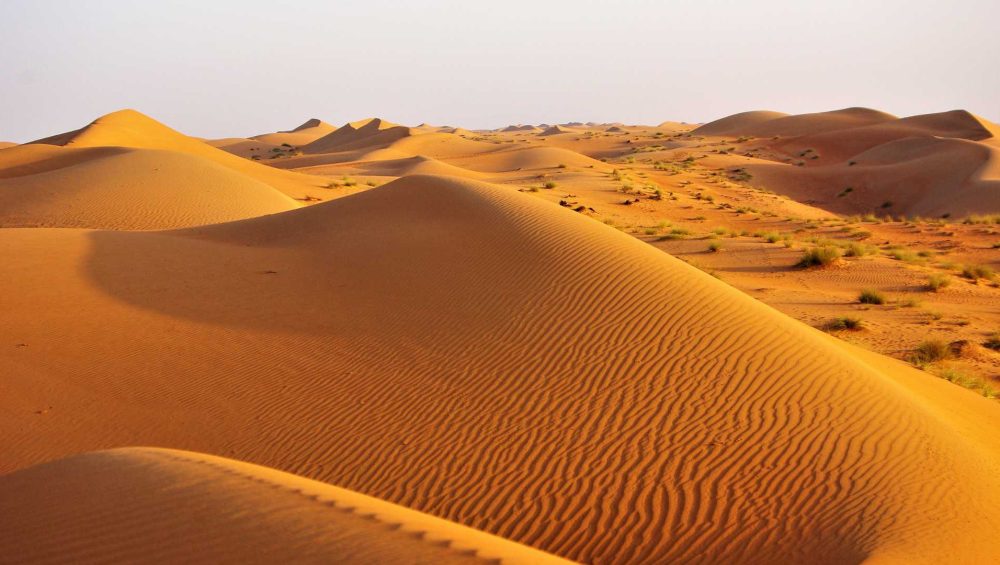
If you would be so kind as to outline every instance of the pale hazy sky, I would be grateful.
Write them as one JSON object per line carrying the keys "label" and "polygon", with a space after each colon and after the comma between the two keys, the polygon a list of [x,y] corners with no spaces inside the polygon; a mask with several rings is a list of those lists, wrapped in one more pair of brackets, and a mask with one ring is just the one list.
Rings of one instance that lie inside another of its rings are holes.
{"label": "pale hazy sky", "polygon": [[0,140],[25,141],[82,126],[100,115],[125,107],[135,108],[189,134],[211,137],[243,136],[293,127],[307,118],[318,117],[336,124],[373,115],[409,125],[425,122],[477,128],[524,122],[613,121],[656,123],[666,120],[698,122],[753,108],[797,113],[863,105],[902,115],[962,108],[1000,122],[1000,0],[735,1],[441,0],[426,1],[212,0],[140,1],[0,0]]}

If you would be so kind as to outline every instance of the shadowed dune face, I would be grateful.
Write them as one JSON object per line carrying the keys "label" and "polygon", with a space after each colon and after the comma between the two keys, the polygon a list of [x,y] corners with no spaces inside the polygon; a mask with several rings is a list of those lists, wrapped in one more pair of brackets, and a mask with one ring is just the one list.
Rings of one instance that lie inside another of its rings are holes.
{"label": "shadowed dune face", "polygon": [[[69,559],[76,563],[137,562],[234,563],[470,563],[499,562],[515,564],[569,563],[550,555],[436,518],[335,487],[261,467],[196,453],[148,448],[131,448],[79,455],[0,477],[0,540],[5,562],[62,563]],[[38,532],[43,532],[47,543],[37,543]]]}
{"label": "shadowed dune face", "polygon": [[[0,353],[14,375],[8,382],[16,410],[0,416],[0,432],[10,439],[6,464],[15,467],[69,453],[124,444],[160,444],[223,454],[324,480],[578,560],[760,562],[856,562],[868,558],[982,560],[991,550],[965,541],[986,538],[997,528],[997,441],[979,432],[1000,425],[993,405],[901,365],[842,343],[802,325],[702,273],[611,228],[506,188],[454,178],[412,176],[346,199],[262,218],[174,232],[146,233],[4,230],[0,256],[16,276],[6,283],[29,291],[7,311],[3,339],[29,345]],[[55,395],[58,408],[28,431],[17,413]],[[44,262],[29,250],[55,250]],[[57,287],[39,284],[55,276]]]}

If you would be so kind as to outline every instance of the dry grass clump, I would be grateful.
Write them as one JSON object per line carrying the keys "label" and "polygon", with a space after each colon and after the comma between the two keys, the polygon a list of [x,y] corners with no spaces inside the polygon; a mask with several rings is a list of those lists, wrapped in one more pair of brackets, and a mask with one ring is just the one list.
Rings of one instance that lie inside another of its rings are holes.
{"label": "dry grass clump", "polygon": [[829,331],[841,331],[846,330],[855,331],[863,329],[864,325],[862,320],[859,318],[846,316],[836,318],[826,325],[826,329]]}
{"label": "dry grass clump", "polygon": [[996,351],[1000,351],[1000,332],[994,332],[984,341],[982,345],[987,348]]}
{"label": "dry grass clump", "polygon": [[990,267],[983,265],[967,265],[962,268],[961,275],[965,278],[975,281],[979,279],[993,280],[995,277],[995,273]]}
{"label": "dry grass clump", "polygon": [[952,358],[952,351],[949,343],[943,340],[937,339],[932,339],[921,342],[914,350],[909,357],[910,362],[917,366],[921,367],[931,363],[946,360]]}
{"label": "dry grass clump", "polygon": [[885,296],[879,291],[875,289],[863,289],[859,295],[858,301],[863,304],[883,305],[886,301]]}
{"label": "dry grass clump", "polygon": [[868,255],[874,252],[873,248],[870,246],[855,242],[850,242],[845,247],[844,256],[849,257],[860,257]]}
{"label": "dry grass clump", "polygon": [[947,275],[939,274],[933,274],[928,277],[927,288],[929,291],[936,292],[950,285],[951,279]]}
{"label": "dry grass clump", "polygon": [[835,262],[841,255],[839,248],[831,246],[824,246],[822,247],[815,247],[806,251],[803,256],[797,264],[798,267],[807,268],[814,267],[827,266]]}

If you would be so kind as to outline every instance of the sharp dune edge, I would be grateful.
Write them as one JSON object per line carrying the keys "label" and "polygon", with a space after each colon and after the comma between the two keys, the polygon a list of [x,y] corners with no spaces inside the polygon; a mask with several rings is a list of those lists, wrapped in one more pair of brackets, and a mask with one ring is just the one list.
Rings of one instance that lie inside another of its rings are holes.
{"label": "sharp dune edge", "polygon": [[[329,563],[332,558],[338,562],[375,563],[478,563],[545,564],[570,563],[554,556],[447,521],[343,489],[263,467],[207,455],[166,449],[129,448],[79,455],[0,477],[0,545],[4,550],[4,561],[47,563],[102,561],[133,562]],[[85,551],[95,540],[104,540],[99,553]],[[46,544],[35,543],[38,535],[46,537]]]}
{"label": "sharp dune edge", "polygon": [[[154,233],[35,228],[0,230],[0,259],[11,274],[0,280],[0,293],[19,298],[5,307],[2,342],[23,344],[0,353],[8,374],[0,391],[11,409],[0,412],[0,437],[6,438],[0,470],[12,471],[71,454],[126,445],[161,445],[229,457],[328,482],[575,560],[591,562],[990,562],[996,555],[989,541],[1000,524],[1000,467],[996,407],[984,399],[884,357],[835,340],[612,228],[504,187],[451,177],[409,176],[370,191],[306,208],[223,224]],[[107,485],[116,494],[184,510],[186,497],[219,497],[241,507],[280,503],[283,487],[267,492],[189,470],[195,459],[282,484],[304,480],[203,456],[129,449],[61,461],[0,477],[0,504],[72,517],[76,498],[49,492],[45,476]],[[372,538],[370,531],[304,508],[294,504],[302,529],[327,528]],[[361,546],[390,560],[406,548],[389,533]],[[130,541],[145,516],[166,521],[150,506],[122,516],[134,528],[107,534]],[[187,477],[187,490],[160,497],[145,486],[171,476]],[[102,559],[102,537],[71,537],[80,555]],[[278,518],[269,524],[298,549],[298,531]],[[242,542],[241,523],[224,528]],[[22,517],[0,512],[15,530]],[[80,527],[101,530],[101,520]]]}

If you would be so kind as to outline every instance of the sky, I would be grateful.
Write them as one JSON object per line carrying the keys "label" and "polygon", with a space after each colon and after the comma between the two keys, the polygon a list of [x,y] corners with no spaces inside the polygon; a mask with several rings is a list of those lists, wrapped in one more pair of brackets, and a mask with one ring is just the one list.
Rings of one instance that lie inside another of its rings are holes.
{"label": "sky", "polygon": [[902,116],[961,108],[1000,122],[1000,1],[900,1],[546,0],[487,2],[468,0],[355,1],[161,0],[0,0],[0,140],[23,142],[83,126],[99,116],[121,108],[134,108],[186,133],[210,138],[251,135],[291,128],[314,116],[335,124],[375,116],[399,123],[491,128],[516,123],[587,121],[655,124],[667,120],[703,122],[741,111],[761,109],[798,113],[865,105]]}

